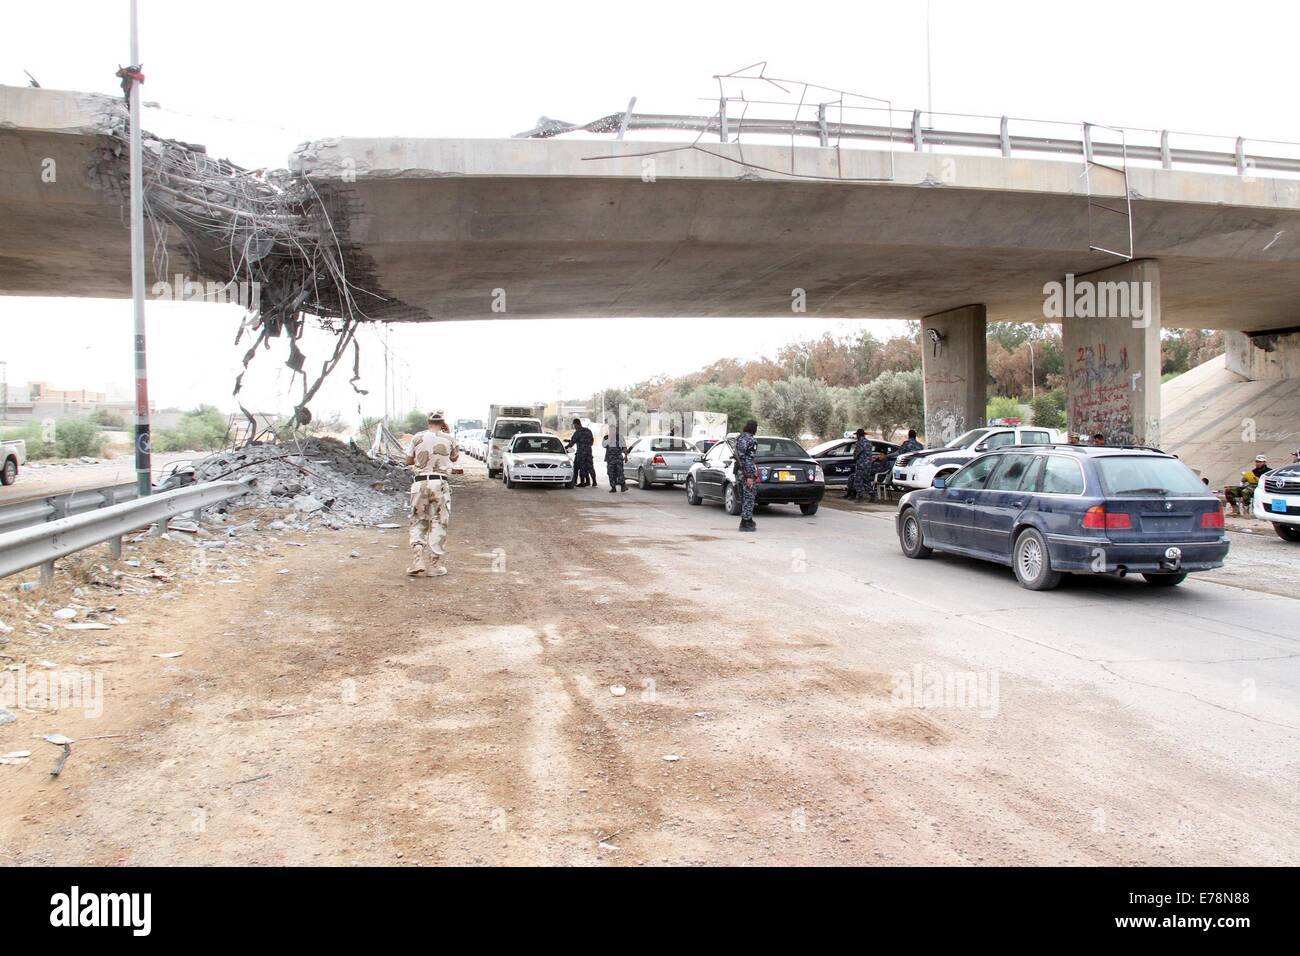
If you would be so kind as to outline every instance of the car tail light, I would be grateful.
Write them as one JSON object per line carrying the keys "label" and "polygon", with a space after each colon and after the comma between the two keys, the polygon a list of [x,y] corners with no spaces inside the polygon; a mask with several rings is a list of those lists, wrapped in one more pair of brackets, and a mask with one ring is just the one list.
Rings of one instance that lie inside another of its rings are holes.
{"label": "car tail light", "polygon": [[815,482],[824,481],[825,477],[823,469],[820,465],[817,465],[808,469],[808,479]]}
{"label": "car tail light", "polygon": [[1107,512],[1105,508],[1099,505],[1089,508],[1083,517],[1083,528],[1088,529],[1119,529],[1126,530],[1132,528],[1131,518],[1127,513],[1119,512]]}
{"label": "car tail light", "polygon": [[652,460],[652,464],[657,465],[665,465],[666,461],[662,455],[656,455]]}
{"label": "car tail light", "polygon": [[1225,523],[1224,516],[1221,508],[1214,511],[1203,513],[1201,519],[1201,527],[1204,529],[1225,528]]}

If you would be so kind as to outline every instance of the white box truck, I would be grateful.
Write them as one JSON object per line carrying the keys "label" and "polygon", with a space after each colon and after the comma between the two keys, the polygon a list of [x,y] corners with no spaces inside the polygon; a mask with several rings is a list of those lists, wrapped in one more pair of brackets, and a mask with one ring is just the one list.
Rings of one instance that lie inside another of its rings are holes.
{"label": "white box truck", "polygon": [[517,433],[543,432],[542,420],[545,409],[545,404],[527,404],[521,405],[491,404],[487,418],[485,439],[486,445],[484,459],[490,479],[501,475],[503,451]]}

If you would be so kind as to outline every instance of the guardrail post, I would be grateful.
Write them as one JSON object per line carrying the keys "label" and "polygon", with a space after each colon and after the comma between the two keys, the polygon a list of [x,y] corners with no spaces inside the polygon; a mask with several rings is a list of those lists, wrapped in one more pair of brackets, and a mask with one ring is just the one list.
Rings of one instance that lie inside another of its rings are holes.
{"label": "guardrail post", "polygon": [[1169,130],[1162,130],[1160,134],[1160,150],[1161,164],[1163,169],[1172,169],[1171,155],[1169,145]]}
{"label": "guardrail post", "polygon": [[1082,127],[1084,156],[1086,164],[1092,164],[1093,160],[1093,153],[1091,135],[1091,124],[1085,122]]}
{"label": "guardrail post", "polygon": [[46,500],[52,511],[48,520],[57,520],[68,516],[68,507],[71,495],[49,496]]}
{"label": "guardrail post", "polygon": [[50,560],[40,565],[39,570],[39,582],[42,587],[47,587],[51,585],[53,581],[54,571],[54,561]]}
{"label": "guardrail post", "polygon": [[201,520],[202,508],[196,508],[192,513],[192,519],[196,522],[194,523],[199,523]]}
{"label": "guardrail post", "polygon": [[921,111],[918,109],[913,111],[912,124],[912,136],[915,151],[919,152],[923,150],[923,137],[921,123]]}
{"label": "guardrail post", "polygon": [[1000,121],[1000,137],[1001,155],[1005,158],[1009,158],[1011,154],[1009,132],[1008,121],[1008,117],[1004,115]]}
{"label": "guardrail post", "polygon": [[122,557],[123,549],[123,544],[122,537],[118,536],[109,540],[110,557],[114,560],[118,560]]}
{"label": "guardrail post", "polygon": [[727,102],[725,96],[720,98],[719,107],[719,125],[720,141],[724,143],[728,142],[729,136],[727,113]]}
{"label": "guardrail post", "polygon": [[1247,168],[1244,144],[1244,137],[1238,137],[1236,141],[1236,146],[1235,150],[1237,173],[1242,176],[1246,175]]}
{"label": "guardrail post", "polygon": [[829,139],[826,118],[826,104],[821,102],[818,106],[818,121],[820,145],[826,148],[829,144]]}

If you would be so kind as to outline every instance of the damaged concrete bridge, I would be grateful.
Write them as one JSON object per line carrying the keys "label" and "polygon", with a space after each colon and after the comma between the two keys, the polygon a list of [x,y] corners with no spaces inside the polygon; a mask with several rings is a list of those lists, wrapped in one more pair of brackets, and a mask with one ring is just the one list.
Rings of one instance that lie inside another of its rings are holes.
{"label": "damaged concrete bridge", "polygon": [[[463,139],[330,139],[302,145],[279,174],[250,174],[184,146],[151,139],[147,190],[158,247],[150,283],[182,274],[204,280],[261,282],[262,335],[274,335],[313,313],[346,329],[354,322],[564,318],[809,316],[922,320],[928,432],[939,437],[983,420],[987,321],[1061,321],[1065,335],[1072,429],[1105,432],[1111,440],[1158,442],[1160,327],[1231,329],[1239,375],[1290,375],[1300,347],[1300,179],[1129,165],[920,150],[911,150],[716,142],[709,145],[553,138]],[[129,296],[120,104],[111,97],[0,86],[0,292],[18,295]],[[52,158],[61,172],[54,183],[42,180],[43,163]]]}

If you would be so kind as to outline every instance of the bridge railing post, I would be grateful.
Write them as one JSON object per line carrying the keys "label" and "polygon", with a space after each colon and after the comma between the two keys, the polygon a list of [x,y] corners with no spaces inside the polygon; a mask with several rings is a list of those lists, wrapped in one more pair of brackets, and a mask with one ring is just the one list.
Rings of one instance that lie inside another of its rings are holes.
{"label": "bridge railing post", "polygon": [[921,122],[921,110],[913,110],[912,123],[912,136],[915,151],[919,152],[923,150],[923,138]]}

